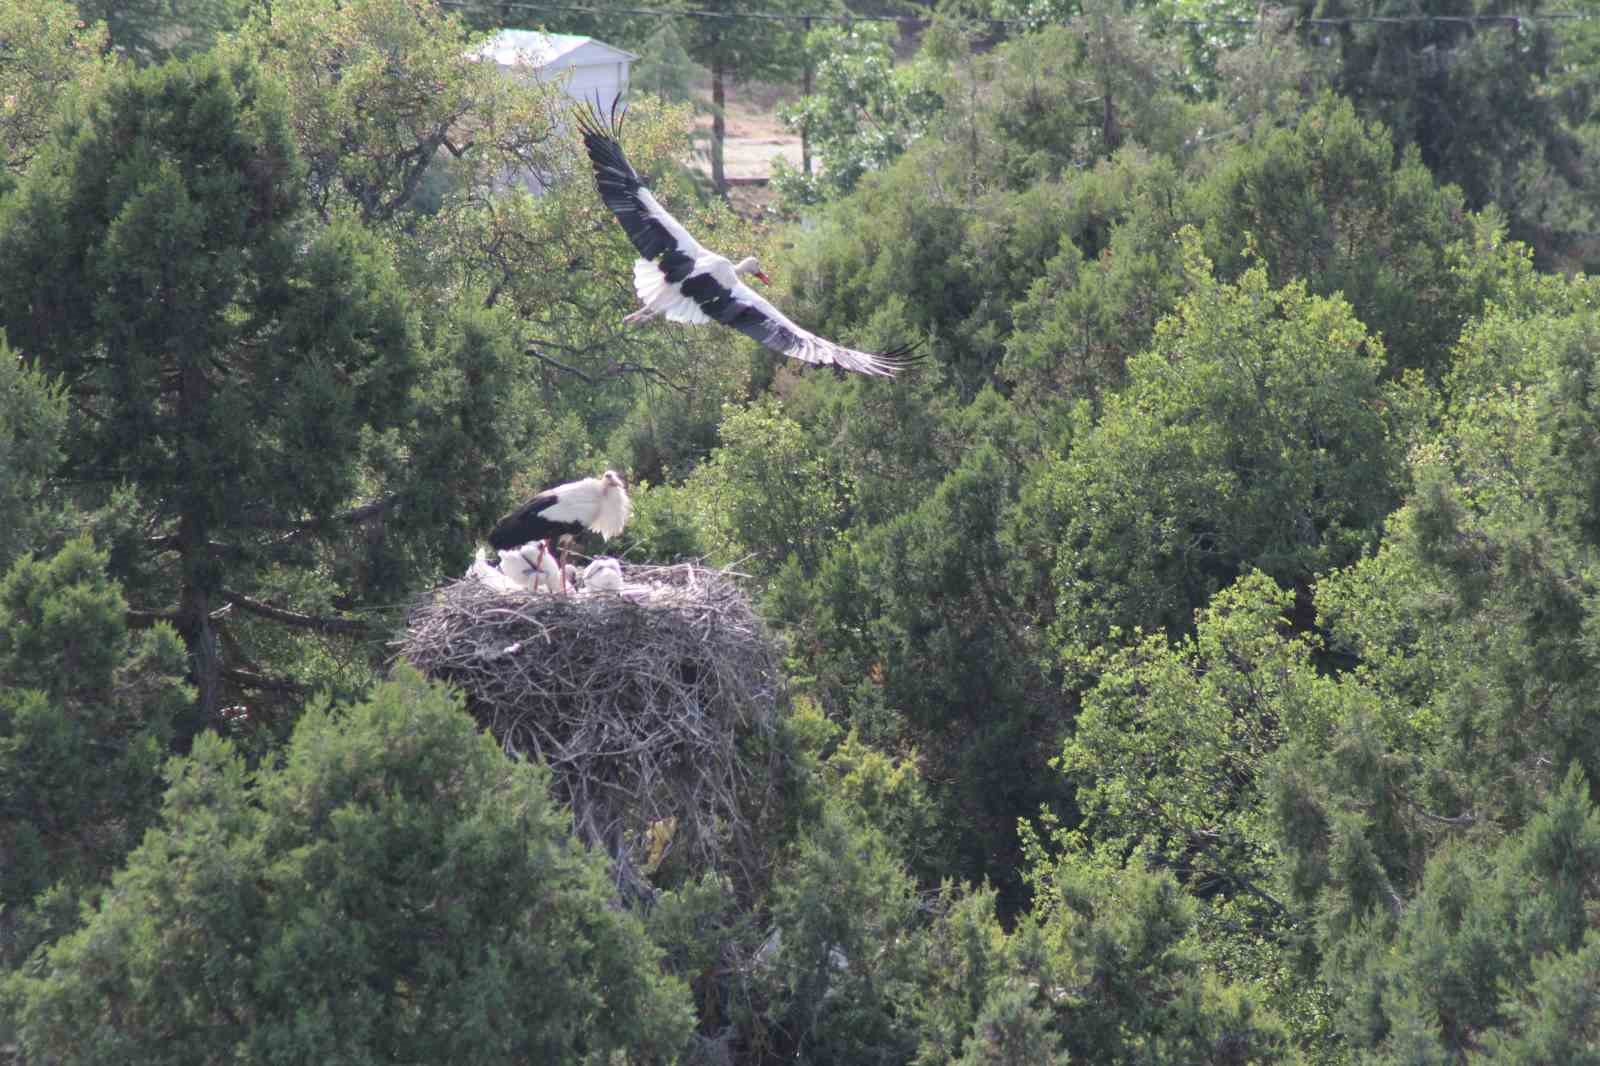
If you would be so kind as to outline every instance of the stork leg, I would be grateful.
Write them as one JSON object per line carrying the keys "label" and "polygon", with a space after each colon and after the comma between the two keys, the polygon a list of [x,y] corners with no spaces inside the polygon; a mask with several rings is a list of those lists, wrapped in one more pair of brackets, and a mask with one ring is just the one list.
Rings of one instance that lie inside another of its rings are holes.
{"label": "stork leg", "polygon": [[537,589],[540,580],[544,578],[544,573],[542,569],[543,563],[548,554],[548,543],[540,540],[537,558],[534,564],[535,580],[535,589]]}
{"label": "stork leg", "polygon": [[659,312],[647,305],[640,308],[634,312],[624,317],[623,322],[627,324],[639,324],[647,322],[655,317]]}

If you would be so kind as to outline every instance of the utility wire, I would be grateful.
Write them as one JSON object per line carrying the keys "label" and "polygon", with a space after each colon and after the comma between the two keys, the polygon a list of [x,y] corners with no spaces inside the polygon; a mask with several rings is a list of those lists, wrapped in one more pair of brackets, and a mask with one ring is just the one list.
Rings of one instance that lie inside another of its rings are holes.
{"label": "utility wire", "polygon": [[[443,7],[484,9],[505,8],[529,11],[664,17],[686,17],[706,19],[853,23],[858,22],[932,23],[932,17],[825,13],[729,12],[686,9],[599,7],[521,0],[436,0]],[[1600,14],[1563,11],[1531,14],[1417,15],[1360,15],[1300,18],[1295,20],[1295,25],[1324,27],[1358,24],[1515,24],[1526,22],[1596,20]],[[1190,26],[1257,25],[1259,20],[1250,18],[1210,18],[1206,19],[1176,19],[1175,23]],[[1035,25],[1038,19],[979,18],[973,21],[994,25]]]}

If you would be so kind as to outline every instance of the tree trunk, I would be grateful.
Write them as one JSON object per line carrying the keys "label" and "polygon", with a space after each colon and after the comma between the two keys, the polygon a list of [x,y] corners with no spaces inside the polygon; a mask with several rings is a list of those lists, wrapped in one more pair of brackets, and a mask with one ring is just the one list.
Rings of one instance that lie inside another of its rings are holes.
{"label": "tree trunk", "polygon": [[[220,703],[221,662],[217,637],[210,614],[214,598],[215,570],[210,556],[209,533],[202,500],[189,498],[182,502],[177,541],[182,575],[176,625],[187,646],[197,698],[195,712],[199,723],[211,723]],[[207,412],[210,384],[198,362],[184,360],[180,371],[178,404],[181,435],[199,434]],[[211,491],[204,471],[190,471],[181,482],[185,496]],[[194,441],[185,441],[182,461],[186,466]]]}
{"label": "tree trunk", "polygon": [[[187,646],[196,693],[195,718],[201,723],[213,722],[220,702],[221,662],[217,636],[210,615],[212,596],[201,584],[186,576],[181,592],[178,610],[177,627]],[[186,552],[183,566],[186,571],[191,569]]]}
{"label": "tree trunk", "polygon": [[726,195],[726,185],[723,150],[726,128],[724,110],[725,104],[724,67],[720,57],[713,57],[711,68],[713,114],[711,156],[711,175],[714,186],[719,195]]}
{"label": "tree trunk", "polygon": [[[800,131],[801,139],[802,171],[807,178],[812,177],[812,163],[809,140],[809,120],[803,120]],[[813,90],[813,65],[809,47],[805,53],[803,73],[803,97],[809,97]],[[806,17],[803,24],[807,42],[812,28],[812,18]]]}
{"label": "tree trunk", "polygon": [[1110,89],[1107,87],[1103,95],[1103,107],[1102,130],[1107,158],[1122,145],[1122,134],[1115,113]]}

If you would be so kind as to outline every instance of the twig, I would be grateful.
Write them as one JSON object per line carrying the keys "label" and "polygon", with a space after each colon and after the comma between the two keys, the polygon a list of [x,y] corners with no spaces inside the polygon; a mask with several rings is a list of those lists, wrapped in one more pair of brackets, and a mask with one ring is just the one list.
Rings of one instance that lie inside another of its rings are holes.
{"label": "twig", "polygon": [[497,593],[472,579],[449,583],[412,612],[400,654],[431,675],[452,681],[466,691],[469,708],[508,753],[548,763],[580,837],[611,855],[618,884],[643,898],[653,894],[642,870],[649,852],[652,828],[672,824],[671,850],[747,881],[766,868],[756,830],[765,804],[774,801],[770,769],[762,770],[747,751],[772,751],[771,745],[745,743],[750,734],[770,730],[780,691],[774,651],[758,618],[731,576],[693,563],[670,567],[625,566],[624,575],[635,596]]}
{"label": "twig", "polygon": [[371,626],[363,620],[308,615],[276,607],[227,589],[222,589],[219,594],[224,601],[250,613],[296,627],[316,630],[321,632],[363,634],[370,633]]}

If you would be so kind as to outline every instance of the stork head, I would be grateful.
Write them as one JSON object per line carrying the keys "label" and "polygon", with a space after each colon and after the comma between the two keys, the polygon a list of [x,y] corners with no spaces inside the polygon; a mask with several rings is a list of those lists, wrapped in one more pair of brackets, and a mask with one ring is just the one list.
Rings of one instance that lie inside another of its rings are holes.
{"label": "stork head", "polygon": [[599,504],[594,518],[588,524],[590,528],[600,533],[607,540],[621,533],[630,516],[632,504],[626,490],[626,484],[621,475],[611,469],[602,474]]}
{"label": "stork head", "polygon": [[766,284],[770,284],[770,278],[763,272],[757,259],[753,256],[745,258],[735,265],[735,272],[739,274],[749,274]]}

